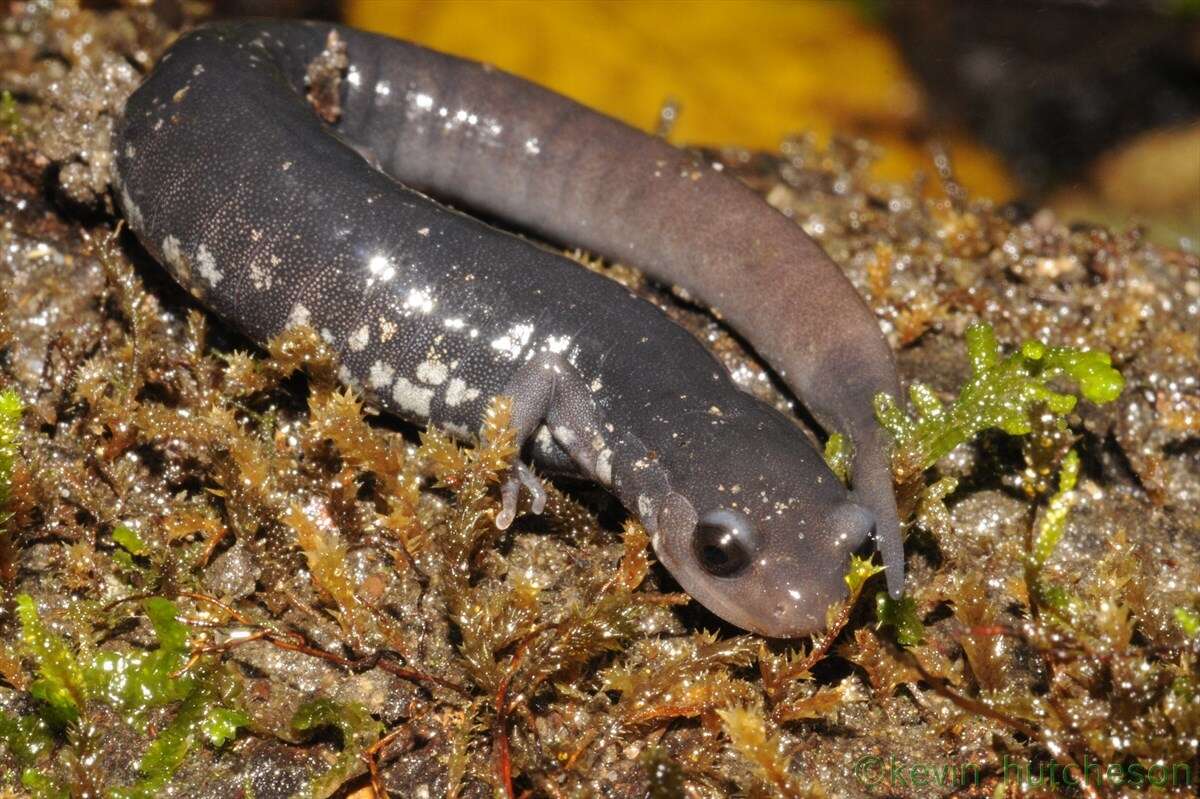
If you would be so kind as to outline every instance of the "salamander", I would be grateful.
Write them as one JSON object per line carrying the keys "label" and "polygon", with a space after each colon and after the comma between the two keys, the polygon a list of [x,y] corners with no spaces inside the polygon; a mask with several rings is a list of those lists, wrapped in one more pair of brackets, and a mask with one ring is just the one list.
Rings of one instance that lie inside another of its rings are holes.
{"label": "salamander", "polygon": [[[839,268],[802,230],[716,164],[498,69],[390,38],[324,23],[271,21],[203,26],[179,38],[128,100],[113,139],[114,191],[122,213],[147,250],[206,307],[259,343],[301,323],[318,331],[340,355],[341,377],[394,414],[466,437],[479,428],[490,396],[513,397],[512,423],[526,450],[501,485],[497,526],[512,524],[522,489],[540,513],[546,496],[529,463],[549,473],[570,469],[607,487],[646,527],[659,560],[692,597],[734,625],[769,636],[792,637],[823,627],[827,605],[845,596],[848,557],[874,531],[893,596],[902,590],[904,561],[885,441],[872,415],[873,395],[899,392],[893,357],[874,317]],[[624,287],[545,248],[439,203],[428,195],[537,235],[636,265],[661,282],[679,285],[713,307],[750,342],[825,427],[850,435],[854,448],[852,491],[839,481],[793,420],[737,388],[724,368],[692,335]],[[343,44],[348,61],[336,98],[340,114],[326,122],[306,98],[306,70],[331,42]]]}

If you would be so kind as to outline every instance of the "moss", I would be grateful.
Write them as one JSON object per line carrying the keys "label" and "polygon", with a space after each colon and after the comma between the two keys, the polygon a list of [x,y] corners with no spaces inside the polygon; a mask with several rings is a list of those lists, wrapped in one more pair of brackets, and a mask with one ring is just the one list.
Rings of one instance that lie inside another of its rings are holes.
{"label": "moss", "polygon": [[885,592],[878,592],[875,598],[875,612],[877,623],[877,629],[886,626],[894,629],[896,642],[902,646],[915,646],[923,641],[923,628],[917,613],[916,603],[910,596],[893,599]]}
{"label": "moss", "polygon": [[1030,556],[1031,565],[1036,569],[1041,569],[1059,544],[1065,531],[1067,515],[1074,500],[1074,490],[1079,477],[1080,461],[1077,451],[1071,450],[1064,459],[1059,478],[1059,487],[1057,492],[1051,499],[1049,505],[1038,526]]}
{"label": "moss", "polygon": [[[28,687],[30,695],[41,703],[37,714],[16,720],[5,717],[0,729],[18,762],[29,768],[51,751],[55,736],[66,736],[66,746],[57,749],[57,763],[75,760],[71,750],[84,751],[93,744],[90,717],[113,710],[134,725],[146,729],[150,710],[174,705],[171,722],[151,737],[136,766],[142,778],[127,786],[109,784],[107,795],[124,799],[156,796],[169,781],[196,742],[205,741],[216,748],[224,745],[250,718],[236,707],[236,685],[220,667],[208,660],[193,670],[188,628],[178,620],[175,604],[161,597],[148,597],[141,605],[156,635],[158,647],[147,651],[94,650],[87,646],[76,649],[66,639],[50,630],[42,620],[31,597],[21,594],[16,600],[25,652],[32,660],[37,677]],[[49,796],[67,781],[55,775],[52,769],[38,768],[38,776],[25,779],[26,787]]]}
{"label": "moss", "polygon": [[308,787],[308,795],[316,799],[322,799],[334,793],[352,774],[363,767],[361,757],[368,748],[377,741],[382,733],[382,728],[361,705],[355,703],[340,705],[324,698],[306,703],[298,708],[291,722],[292,729],[303,734],[311,734],[323,728],[333,728],[339,733],[341,740],[341,751],[328,770],[314,778]]}
{"label": "moss", "polygon": [[148,545],[144,542],[137,532],[131,528],[123,524],[119,524],[113,529],[112,536],[113,542],[125,550],[130,555],[135,556],[144,555],[149,549]]}
{"label": "moss", "polygon": [[1011,435],[1026,435],[1032,431],[1034,410],[1043,406],[1061,418],[1075,409],[1077,397],[1052,390],[1048,384],[1063,376],[1076,382],[1082,397],[1099,404],[1113,402],[1125,385],[1107,353],[1068,347],[1050,347],[1038,341],[1029,341],[1003,359],[991,326],[976,323],[967,329],[966,344],[971,375],[947,408],[927,385],[916,381],[909,390],[915,417],[904,414],[889,395],[881,394],[876,398],[876,414],[881,424],[894,436],[894,459],[899,480],[903,482],[929,468],[953,450],[988,429],[997,428]]}
{"label": "moss", "polygon": [[39,617],[33,599],[27,595],[19,595],[16,599],[17,616],[21,624],[22,642],[27,654],[34,662],[38,678],[28,686],[30,694],[44,704],[43,715],[50,724],[60,730],[77,720],[89,697],[90,687],[85,681],[83,669],[70,646],[60,637],[48,630]]}
{"label": "moss", "polygon": [[[195,745],[202,741],[215,748],[220,748],[235,737],[239,729],[247,725],[250,719],[246,713],[226,705],[235,701],[235,684],[217,669],[199,669],[194,676],[170,686],[153,686],[153,680],[142,680],[143,693],[157,696],[155,701],[161,701],[173,693],[184,693],[172,721],[155,736],[138,761],[137,769],[142,778],[127,786],[115,787],[108,794],[116,799],[148,799],[160,795]],[[167,650],[165,644],[158,652]]]}
{"label": "moss", "polygon": [[0,536],[9,517],[7,510],[11,494],[11,486],[15,462],[17,455],[17,445],[23,411],[23,403],[15,390],[7,389],[0,392]]}
{"label": "moss", "polygon": [[12,137],[18,138],[24,134],[24,128],[20,113],[15,98],[8,90],[0,91],[0,129]]}
{"label": "moss", "polygon": [[1193,638],[1200,638],[1200,613],[1188,608],[1180,607],[1175,609],[1174,614],[1176,621],[1185,634]]}
{"label": "moss", "polygon": [[853,456],[849,439],[840,433],[832,433],[827,440],[824,451],[824,457],[831,470],[844,483],[849,483],[850,469]]}
{"label": "moss", "polygon": [[748,793],[763,791],[767,795],[775,795],[791,799],[824,797],[825,793],[819,786],[805,781],[791,771],[787,754],[780,736],[772,731],[772,726],[762,712],[752,707],[739,707],[735,706],[718,712],[725,730],[737,752],[749,767],[741,788]]}

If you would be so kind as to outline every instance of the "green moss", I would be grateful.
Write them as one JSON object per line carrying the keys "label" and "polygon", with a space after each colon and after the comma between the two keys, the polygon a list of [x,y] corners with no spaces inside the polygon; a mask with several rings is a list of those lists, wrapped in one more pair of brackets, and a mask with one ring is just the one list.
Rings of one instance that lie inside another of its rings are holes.
{"label": "green moss", "polygon": [[340,704],[328,699],[322,698],[303,704],[294,715],[290,724],[294,730],[303,734],[310,734],[321,728],[334,728],[340,733],[342,740],[342,750],[328,770],[314,779],[308,786],[308,795],[316,799],[322,799],[334,793],[354,772],[363,766],[360,757],[383,733],[382,725],[372,717],[366,709],[357,703]]}
{"label": "green moss", "polygon": [[96,653],[87,671],[87,681],[97,697],[126,714],[131,722],[138,724],[147,710],[185,699],[196,687],[192,677],[176,675],[188,658],[187,628],[176,620],[177,612],[174,604],[163,598],[150,597],[142,604],[155,630],[159,645],[156,650],[128,652],[101,651]]}
{"label": "green moss", "polygon": [[1080,600],[1063,587],[1049,583],[1043,576],[1043,567],[1055,550],[1063,537],[1068,516],[1076,498],[1075,490],[1080,468],[1080,460],[1076,450],[1070,450],[1064,458],[1059,473],[1059,488],[1051,498],[1034,532],[1031,550],[1027,556],[1026,580],[1034,600],[1049,610],[1062,622],[1081,617]]}
{"label": "green moss", "polygon": [[[0,732],[21,764],[33,761],[52,744],[51,732],[61,732],[69,727],[77,732],[68,738],[67,749],[86,745],[85,718],[97,702],[123,714],[129,723],[144,730],[147,710],[179,703],[171,722],[154,736],[137,764],[142,779],[132,785],[115,788],[109,794],[117,799],[158,796],[196,742],[202,740],[217,748],[225,744],[250,718],[236,706],[237,684],[224,669],[207,662],[189,673],[181,673],[190,656],[188,629],[179,621],[175,604],[161,597],[146,598],[141,605],[156,633],[158,647],[148,651],[75,650],[66,640],[47,629],[29,595],[17,596],[17,608],[25,651],[33,661],[39,677],[29,687],[30,694],[42,702],[40,715],[0,721]],[[44,774],[25,786],[42,795],[54,795],[56,782]]]}
{"label": "green moss", "polygon": [[848,571],[844,578],[852,597],[857,597],[866,581],[871,577],[882,572],[885,567],[875,564],[870,558],[861,558],[856,555],[851,555],[851,563]]}
{"label": "green moss", "polygon": [[0,93],[0,130],[4,131],[15,138],[21,137],[24,133],[24,124],[15,99],[9,91],[5,90]]}
{"label": "green moss", "polygon": [[124,577],[129,584],[142,591],[158,590],[163,579],[164,561],[171,556],[163,549],[148,542],[143,535],[131,527],[122,523],[116,525],[111,534],[113,542],[119,546],[111,555],[119,573]]}
{"label": "green moss", "polygon": [[1174,617],[1176,622],[1185,633],[1190,637],[1196,638],[1200,637],[1200,613],[1188,608],[1183,607],[1179,607],[1174,609]]}
{"label": "green moss", "polygon": [[988,429],[999,429],[1011,435],[1026,435],[1033,429],[1033,415],[1041,405],[1060,417],[1072,412],[1077,402],[1077,396],[1052,390],[1048,384],[1061,377],[1075,381],[1081,396],[1097,404],[1114,401],[1125,385],[1122,377],[1112,366],[1108,353],[1065,347],[1050,347],[1038,341],[1027,342],[1003,359],[991,326],[977,322],[966,331],[966,343],[971,375],[949,407],[943,404],[928,386],[915,382],[909,391],[915,417],[904,413],[890,396],[881,394],[876,397],[876,415],[881,424],[892,434],[895,442],[894,458],[902,480],[924,471],[959,445]]}
{"label": "green moss", "polygon": [[0,741],[14,758],[18,766],[23,769],[34,765],[52,750],[53,743],[53,734],[46,722],[41,716],[29,714],[14,717],[6,713],[0,713]]}
{"label": "green moss", "polygon": [[885,592],[879,592],[876,596],[875,612],[877,621],[876,629],[888,626],[894,629],[897,643],[905,647],[915,646],[923,641],[924,633],[923,626],[917,613],[916,601],[911,597],[905,595],[899,599],[893,599]]}
{"label": "green moss", "polygon": [[137,556],[145,554],[148,550],[147,546],[138,533],[131,528],[123,524],[119,524],[113,529],[112,536],[113,541],[127,551],[130,555]]}
{"label": "green moss", "polygon": [[77,659],[74,651],[65,640],[47,628],[38,614],[33,598],[23,593],[16,598],[16,608],[21,627],[22,641],[27,654],[34,662],[38,677],[29,687],[30,694],[43,703],[43,717],[53,726],[60,729],[77,720],[89,696],[89,688],[84,678],[85,671]]}
{"label": "green moss", "polygon": [[11,493],[11,484],[16,456],[16,444],[19,436],[21,419],[23,412],[23,403],[15,390],[0,391],[0,532],[2,532],[8,517],[6,511]]}
{"label": "green moss", "polygon": [[849,479],[852,457],[852,452],[849,439],[840,433],[834,433],[828,438],[824,451],[824,455],[826,462],[837,477],[844,483],[848,483]]}
{"label": "green moss", "polygon": [[1074,490],[1079,474],[1080,460],[1076,450],[1070,450],[1064,459],[1059,476],[1059,489],[1051,499],[1048,507],[1037,529],[1030,558],[1035,568],[1040,569],[1054,551],[1064,534],[1067,517],[1074,500]]}
{"label": "green moss", "polygon": [[34,799],[69,799],[71,792],[52,776],[31,768],[23,772],[21,780],[23,786],[27,788]]}
{"label": "green moss", "polygon": [[132,785],[116,789],[110,795],[115,799],[149,799],[160,794],[198,740],[203,740],[215,747],[220,747],[235,736],[238,729],[250,722],[245,712],[225,706],[235,699],[235,684],[219,668],[210,668],[188,681],[189,688],[175,716],[169,725],[155,737],[139,760],[138,769],[143,778]]}

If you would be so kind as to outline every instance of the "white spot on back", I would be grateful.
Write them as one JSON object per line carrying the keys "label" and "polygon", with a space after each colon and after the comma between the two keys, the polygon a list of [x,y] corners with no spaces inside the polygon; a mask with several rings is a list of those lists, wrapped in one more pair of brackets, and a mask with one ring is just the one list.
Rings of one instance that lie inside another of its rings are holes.
{"label": "white spot on back", "polygon": [[518,358],[526,345],[527,345],[534,330],[534,325],[527,323],[521,323],[511,327],[508,332],[490,342],[492,348],[512,359]]}
{"label": "white spot on back", "polygon": [[359,383],[354,377],[349,368],[344,365],[340,365],[337,374],[339,380],[345,385],[356,389],[359,388]]}
{"label": "white spot on back", "polygon": [[273,282],[273,274],[271,270],[264,267],[260,259],[256,259],[251,262],[249,269],[249,274],[252,284],[256,290],[262,291],[271,289]]}
{"label": "white spot on back", "polygon": [[394,368],[386,364],[381,361],[377,360],[371,366],[369,371],[368,380],[370,386],[377,391],[385,389],[392,382],[394,375]]}
{"label": "white spot on back", "polygon": [[379,320],[381,342],[385,343],[393,337],[397,331],[397,325],[393,322],[387,319],[381,317]]}
{"label": "white spot on back", "polygon": [[163,241],[161,247],[164,257],[168,264],[186,272],[186,265],[183,259],[179,239],[169,234]]}
{"label": "white spot on back", "polygon": [[368,285],[372,285],[375,281],[384,282],[389,282],[396,274],[395,266],[386,255],[378,254],[371,257],[368,261],[367,266],[371,276],[368,280]]}
{"label": "white spot on back", "polygon": [[289,328],[310,324],[310,311],[303,305],[298,303],[293,306],[290,312],[285,326]]}
{"label": "white spot on back", "polygon": [[451,379],[447,388],[445,398],[445,402],[448,407],[456,407],[462,403],[471,401],[477,398],[480,393],[478,389],[468,387],[466,383],[458,377]]}
{"label": "white spot on back", "polygon": [[140,230],[143,226],[144,220],[140,210],[130,197],[124,186],[119,189],[119,195],[124,212],[131,226],[136,230]]}
{"label": "white spot on back", "polygon": [[637,502],[638,515],[640,519],[645,520],[651,517],[654,509],[652,500],[647,495],[639,495]]}
{"label": "white spot on back", "polygon": [[423,418],[428,418],[430,413],[430,406],[434,393],[433,389],[416,385],[403,377],[398,377],[393,388],[393,397],[397,405],[401,410],[409,412]]}
{"label": "white spot on back", "polygon": [[370,329],[369,325],[364,324],[350,335],[347,340],[348,345],[351,351],[358,352],[366,348],[370,341]]}
{"label": "white spot on back", "polygon": [[418,365],[416,371],[416,376],[421,382],[432,385],[440,385],[445,381],[448,376],[448,369],[446,365],[438,361],[432,360],[425,360]]}
{"label": "white spot on back", "polygon": [[460,439],[466,439],[470,438],[470,430],[464,425],[452,422],[447,422],[442,425],[445,430]]}
{"label": "white spot on back", "polygon": [[413,288],[409,293],[405,300],[404,305],[405,309],[415,310],[422,313],[430,313],[434,307],[434,303],[431,292],[427,289],[421,289]]}
{"label": "white spot on back", "polygon": [[598,480],[606,486],[611,485],[612,479],[612,469],[611,464],[612,450],[606,448],[600,452],[596,460],[595,471]]}
{"label": "white spot on back", "polygon": [[222,272],[217,269],[215,261],[210,251],[202,243],[197,250],[197,258],[200,276],[207,281],[210,285],[215,286],[220,282],[223,277]]}
{"label": "white spot on back", "polygon": [[565,447],[570,447],[576,440],[575,432],[564,426],[557,426],[554,430],[554,437]]}

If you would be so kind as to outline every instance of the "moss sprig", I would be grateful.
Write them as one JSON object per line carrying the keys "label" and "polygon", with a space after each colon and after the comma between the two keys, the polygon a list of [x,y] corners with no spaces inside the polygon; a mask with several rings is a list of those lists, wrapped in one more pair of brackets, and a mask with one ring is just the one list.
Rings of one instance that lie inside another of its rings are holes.
{"label": "moss sprig", "polygon": [[849,480],[853,454],[849,438],[840,433],[832,433],[827,440],[823,453],[826,463],[843,484],[848,484]]}
{"label": "moss sprig", "polygon": [[25,134],[25,126],[16,99],[8,90],[0,91],[0,129],[15,139],[21,139]]}
{"label": "moss sprig", "polygon": [[2,534],[7,520],[10,516],[7,510],[11,495],[13,474],[17,455],[17,446],[24,406],[19,394],[13,389],[0,390],[0,534]]}
{"label": "moss sprig", "polygon": [[952,450],[987,429],[999,429],[1011,435],[1027,435],[1032,429],[1032,415],[1039,404],[1060,417],[1072,412],[1079,398],[1074,394],[1054,391],[1049,384],[1060,377],[1075,381],[1080,396],[1099,405],[1114,401],[1124,388],[1124,381],[1105,352],[1067,347],[1052,347],[1037,341],[1027,341],[1006,358],[1002,354],[990,324],[975,323],[966,331],[966,345],[971,374],[954,400],[946,406],[925,383],[913,383],[909,396],[916,415],[905,414],[890,396],[881,393],[875,400],[876,415],[880,423],[894,438],[893,464],[900,483],[926,470]]}
{"label": "moss sprig", "polygon": [[748,792],[765,791],[764,795],[782,796],[786,799],[822,799],[827,795],[818,783],[805,783],[789,769],[788,758],[780,737],[761,710],[753,706],[734,706],[719,712],[723,729],[738,754],[748,767],[747,785],[740,786]]}
{"label": "moss sprig", "polygon": [[361,704],[353,703],[338,703],[326,698],[320,698],[305,703],[298,708],[291,721],[292,728],[306,737],[313,735],[320,729],[329,728],[336,730],[341,738],[341,750],[327,770],[313,778],[308,785],[304,794],[314,799],[323,799],[333,794],[352,776],[363,771],[366,767],[360,756],[380,738],[384,729]]}

